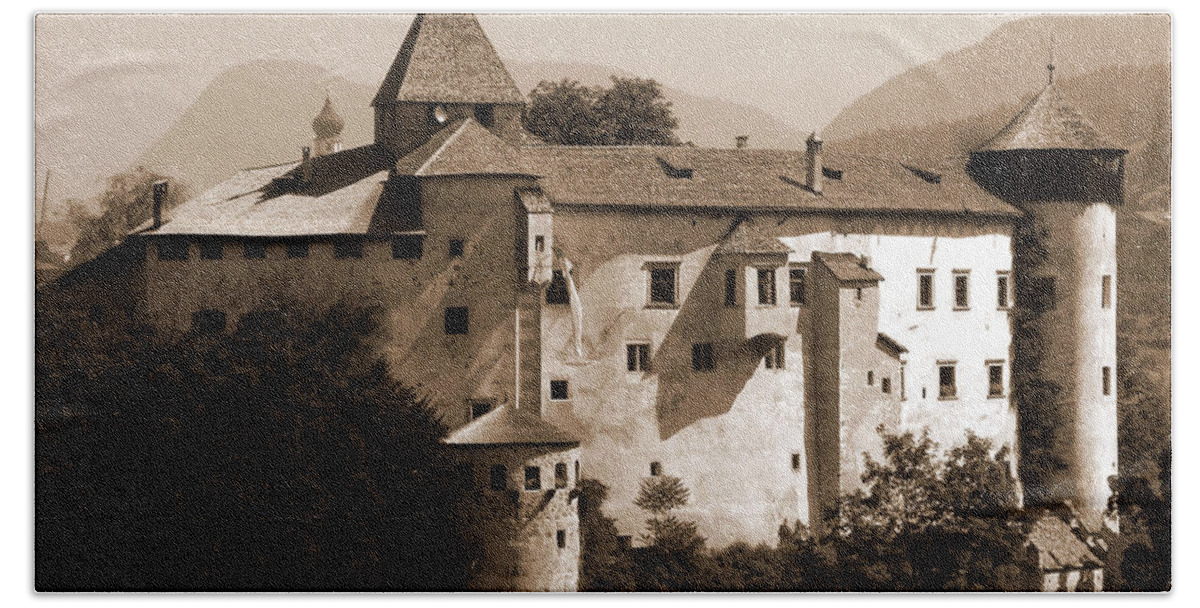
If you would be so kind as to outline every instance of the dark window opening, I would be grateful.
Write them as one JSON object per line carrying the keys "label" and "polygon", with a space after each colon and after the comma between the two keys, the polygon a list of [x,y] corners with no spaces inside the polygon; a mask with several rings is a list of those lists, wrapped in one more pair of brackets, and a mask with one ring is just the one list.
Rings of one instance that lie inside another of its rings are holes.
{"label": "dark window opening", "polygon": [[363,257],[363,242],[359,239],[338,239],[333,241],[333,246],[335,258],[342,259],[358,259]]}
{"label": "dark window opening", "polygon": [[1000,364],[989,364],[988,369],[988,397],[995,397],[1003,396],[1004,392],[1003,371],[1003,366]]}
{"label": "dark window opening", "polygon": [[490,489],[497,491],[502,491],[507,489],[507,469],[505,465],[492,465],[490,472]]}
{"label": "dark window opening", "polygon": [[423,240],[421,237],[409,236],[393,237],[392,244],[392,254],[394,259],[421,259],[423,252]]}
{"label": "dark window opening", "polygon": [[570,304],[570,292],[563,270],[553,270],[551,280],[546,289],[545,298],[547,304]]}
{"label": "dark window opening", "polygon": [[1009,277],[1006,273],[997,277],[997,307],[1000,309],[1007,309],[1009,306]]}
{"label": "dark window opening", "polygon": [[576,460],[574,464],[575,472],[575,482],[577,486],[581,478],[581,472],[580,461]]}
{"label": "dark window opening", "polygon": [[286,245],[286,256],[289,258],[306,258],[309,254],[309,244],[306,242],[291,242]]}
{"label": "dark window opening", "polygon": [[569,384],[567,380],[550,380],[550,400],[565,400],[569,399]]}
{"label": "dark window opening", "polygon": [[873,371],[868,371],[867,374],[867,383],[870,387],[874,385],[874,375]]}
{"label": "dark window opening", "polygon": [[566,547],[566,534],[565,530],[557,530],[556,534],[556,538],[557,546],[560,550]]}
{"label": "dark window opening", "polygon": [[900,385],[899,387],[900,391],[900,398],[902,401],[906,400],[906,369],[904,364],[901,364],[899,381]]}
{"label": "dark window opening", "polygon": [[226,315],[223,311],[215,310],[203,310],[192,313],[192,331],[197,334],[209,334],[220,333],[224,331],[226,327]]}
{"label": "dark window opening", "polygon": [[243,257],[247,259],[265,259],[266,255],[266,243],[259,241],[251,241],[243,243]]}
{"label": "dark window opening", "polygon": [[713,345],[710,343],[700,343],[692,345],[692,357],[693,369],[697,371],[710,371],[714,369],[714,364]]}
{"label": "dark window opening", "polygon": [[806,269],[802,268],[791,268],[789,271],[789,300],[791,304],[801,306],[806,304],[806,286],[805,282],[806,276]]}
{"label": "dark window opening", "polygon": [[950,399],[955,398],[957,394],[956,381],[956,369],[953,364],[939,365],[939,399]]}
{"label": "dark window opening", "polygon": [[474,399],[469,401],[470,418],[473,420],[486,414],[492,410],[494,406],[494,401],[489,399]]}
{"label": "dark window opening", "polygon": [[485,127],[491,127],[494,122],[494,106],[490,104],[476,104],[474,108],[474,114],[476,121]]}
{"label": "dark window opening", "polygon": [[650,475],[656,477],[661,476],[662,472],[662,467],[661,462],[655,461],[650,463]]}
{"label": "dark window opening", "polygon": [[736,294],[737,294],[737,269],[726,269],[724,279],[724,305],[728,307],[736,306],[737,302]]}
{"label": "dark window opening", "polygon": [[450,239],[448,248],[450,257],[460,257],[464,255],[464,241],[460,239]]}
{"label": "dark window opening", "polygon": [[444,329],[446,334],[451,335],[466,335],[469,331],[469,319],[468,308],[464,307],[449,307],[445,309],[444,318]]}
{"label": "dark window opening", "polygon": [[536,252],[544,252],[545,248],[545,237],[541,235],[536,235],[534,243],[534,248]]}
{"label": "dark window opening", "polygon": [[205,260],[219,260],[223,258],[223,243],[219,241],[212,241],[206,240],[199,243],[200,255],[200,259]]}
{"label": "dark window opening", "polygon": [[190,245],[188,241],[182,240],[169,239],[160,241],[156,244],[157,256],[160,261],[183,261],[188,259]]}
{"label": "dark window opening", "polygon": [[1102,369],[1102,391],[1105,396],[1111,395],[1112,389],[1111,367],[1105,366]]}
{"label": "dark window opening", "polygon": [[568,466],[564,463],[557,463],[555,466],[555,489],[562,489],[567,487],[569,482],[568,475]]}
{"label": "dark window opening", "polygon": [[890,377],[883,377],[880,381],[881,392],[885,394],[891,394],[891,381]]}
{"label": "dark window opening", "polygon": [[862,297],[863,291],[861,287],[857,288],[856,287],[856,292],[855,297],[857,301],[861,301]]}
{"label": "dark window opening", "polygon": [[648,371],[650,362],[649,357],[649,344],[627,344],[627,370],[633,372],[643,372]]}
{"label": "dark window opening", "polygon": [[776,305],[776,298],[775,273],[774,269],[763,269],[759,268],[757,272],[758,302],[761,305]]}
{"label": "dark window opening", "polygon": [[968,295],[969,285],[969,275],[962,273],[954,275],[955,303],[955,309],[967,309],[969,306],[969,299]]}
{"label": "dark window opening", "polygon": [[791,465],[792,469],[798,471],[801,467],[801,459],[799,453],[791,453]]}
{"label": "dark window opening", "polygon": [[766,369],[785,369],[785,351],[784,344],[779,343],[771,346],[764,358],[764,365]]}
{"label": "dark window opening", "polygon": [[541,489],[540,467],[536,466],[527,466],[525,469],[525,480],[524,489],[527,491],[536,491]]}
{"label": "dark window opening", "polygon": [[654,268],[650,270],[650,302],[653,304],[670,304],[672,305],[676,303],[676,268]]}
{"label": "dark window opening", "polygon": [[933,273],[921,273],[919,276],[919,296],[918,307],[923,308],[933,308]]}
{"label": "dark window opening", "polygon": [[1102,277],[1101,294],[1101,307],[1106,309],[1111,307],[1111,297],[1112,275],[1105,275]]}

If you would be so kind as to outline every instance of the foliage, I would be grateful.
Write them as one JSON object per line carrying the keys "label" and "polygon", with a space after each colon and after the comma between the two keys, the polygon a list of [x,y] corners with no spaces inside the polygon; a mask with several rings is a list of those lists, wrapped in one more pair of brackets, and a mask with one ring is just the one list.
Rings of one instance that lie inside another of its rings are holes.
{"label": "foliage", "polygon": [[663,97],[661,84],[651,79],[612,77],[610,87],[587,87],[574,80],[542,81],[530,94],[530,103],[523,119],[524,128],[550,143],[566,145],[680,145],[675,133],[678,123],[672,112],[672,104]]}
{"label": "foliage", "polygon": [[[69,213],[72,222],[80,232],[69,258],[76,265],[94,258],[110,248],[122,242],[130,232],[151,218],[153,205],[152,184],[167,177],[138,166],[135,170],[109,177],[106,189],[99,199],[100,215],[94,215],[84,210],[82,206],[72,205]],[[173,181],[164,204],[164,209],[170,209],[186,199],[186,190]]]}
{"label": "foliage", "polygon": [[608,488],[598,480],[584,479],[579,484],[578,512],[581,538],[580,575],[579,590],[584,591],[632,591],[636,589],[630,556],[620,545],[615,520],[602,514],[602,506],[608,495]]}
{"label": "foliage", "polygon": [[445,430],[427,403],[392,378],[365,340],[376,323],[377,312],[338,304],[324,313],[288,307],[250,315],[229,335],[157,337],[147,330],[77,322],[68,315],[38,314],[36,340],[36,584],[39,589],[447,589],[463,587],[457,574],[465,572],[451,514],[452,492],[438,443]]}
{"label": "foliage", "polygon": [[1147,477],[1135,477],[1121,484],[1117,494],[1118,505],[1122,519],[1121,548],[1113,553],[1119,553],[1119,574],[1118,589],[1129,591],[1168,591],[1171,585],[1171,453],[1168,448],[1160,452],[1158,467],[1157,490]]}

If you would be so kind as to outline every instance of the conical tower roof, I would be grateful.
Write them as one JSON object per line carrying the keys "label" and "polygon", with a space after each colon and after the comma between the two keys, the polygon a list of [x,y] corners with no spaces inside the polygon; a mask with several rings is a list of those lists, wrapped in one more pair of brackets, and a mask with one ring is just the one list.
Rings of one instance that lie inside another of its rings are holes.
{"label": "conical tower roof", "polygon": [[372,104],[378,105],[395,101],[456,103],[524,103],[524,98],[473,14],[421,14],[415,18],[401,47]]}
{"label": "conical tower roof", "polygon": [[344,121],[342,117],[336,113],[329,97],[327,95],[324,105],[322,109],[312,122],[312,127],[314,132],[318,138],[326,138],[335,136],[340,134],[344,127]]}
{"label": "conical tower roof", "polygon": [[448,436],[443,443],[454,445],[575,445],[581,442],[578,438],[544,421],[534,413],[503,405],[465,425]]}
{"label": "conical tower roof", "polygon": [[1076,110],[1065,103],[1052,77],[1046,87],[1009,122],[1003,129],[981,147],[979,151],[1071,149],[1080,150],[1121,150]]}

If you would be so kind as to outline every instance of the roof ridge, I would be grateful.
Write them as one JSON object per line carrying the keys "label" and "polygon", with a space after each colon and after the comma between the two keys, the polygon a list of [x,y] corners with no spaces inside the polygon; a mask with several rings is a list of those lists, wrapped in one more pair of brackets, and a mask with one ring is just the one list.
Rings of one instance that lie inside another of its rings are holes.
{"label": "roof ridge", "polygon": [[[425,161],[413,174],[421,175],[446,147],[461,134],[467,125],[472,120],[470,116],[460,120],[460,124],[454,128],[452,133],[427,157]],[[447,125],[448,129],[452,125]]]}

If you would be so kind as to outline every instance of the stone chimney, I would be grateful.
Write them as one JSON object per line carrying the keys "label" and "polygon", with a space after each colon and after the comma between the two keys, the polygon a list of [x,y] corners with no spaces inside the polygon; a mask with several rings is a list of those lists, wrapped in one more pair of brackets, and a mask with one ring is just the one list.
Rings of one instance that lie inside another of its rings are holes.
{"label": "stone chimney", "polygon": [[311,152],[310,147],[304,146],[302,149],[301,174],[301,184],[308,184],[311,179]]}
{"label": "stone chimney", "polygon": [[153,220],[152,225],[152,229],[156,229],[162,226],[162,212],[164,203],[168,193],[169,183],[167,180],[160,180],[153,183],[152,188],[152,214]]}
{"label": "stone chimney", "polygon": [[742,149],[746,148],[748,144],[749,136],[747,135],[740,135],[735,137],[736,149]]}
{"label": "stone chimney", "polygon": [[822,150],[823,142],[814,132],[806,139],[806,177],[805,184],[808,189],[818,195],[822,194],[823,186],[823,163]]}

